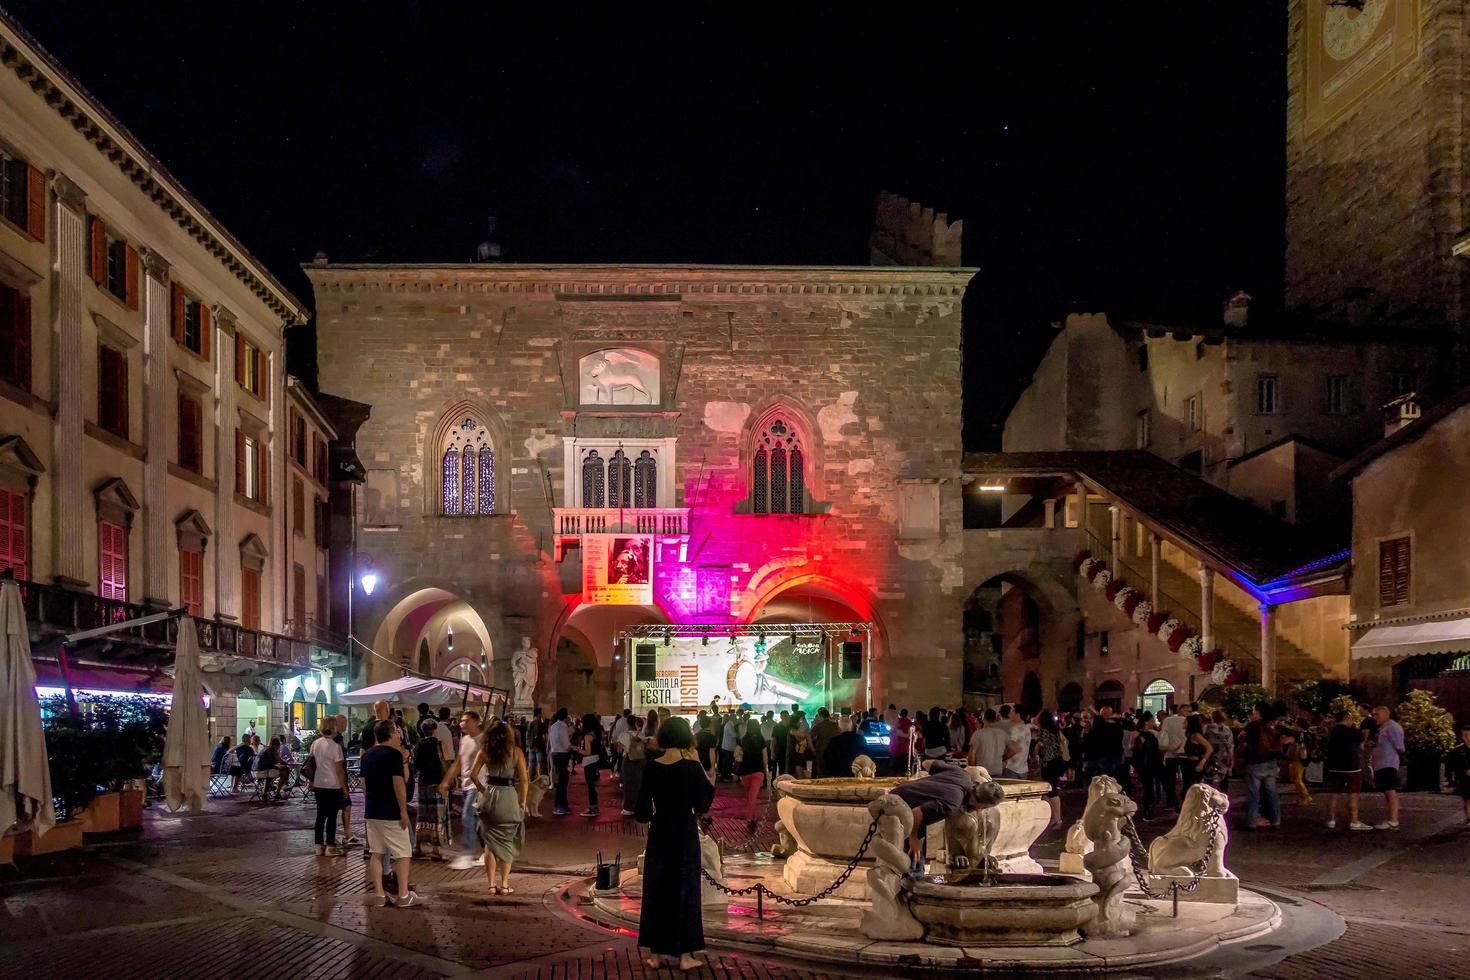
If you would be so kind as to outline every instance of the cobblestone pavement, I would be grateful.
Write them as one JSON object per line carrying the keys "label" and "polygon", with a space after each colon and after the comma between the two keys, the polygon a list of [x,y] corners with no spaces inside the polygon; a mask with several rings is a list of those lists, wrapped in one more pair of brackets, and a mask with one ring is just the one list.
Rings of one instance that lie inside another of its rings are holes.
{"label": "cobblestone pavement", "polygon": [[[426,978],[430,977],[603,978],[645,976],[631,936],[595,928],[557,910],[558,885],[590,873],[598,853],[631,862],[642,847],[643,828],[618,815],[618,793],[604,782],[604,812],[598,819],[546,817],[532,825],[512,896],[490,896],[480,869],[456,870],[450,863],[414,863],[413,880],[425,903],[407,910],[369,908],[365,865],[356,850],[337,860],[315,858],[310,833],[311,807],[292,801],[277,805],[213,800],[203,814],[178,816],[151,809],[142,835],[122,835],[74,852],[0,871],[0,978],[50,976],[129,978]],[[1347,920],[1347,932],[1337,940],[1248,975],[1276,980],[1372,977],[1470,978],[1470,834],[1459,825],[1459,800],[1416,793],[1405,797],[1402,831],[1365,833],[1324,830],[1322,804],[1288,806],[1281,831],[1233,834],[1229,862],[1250,887],[1324,904]],[[818,978],[881,975],[713,951],[701,976],[725,978]],[[730,851],[768,849],[775,839],[768,805],[755,833],[750,833],[731,789],[723,788],[715,809],[715,833]],[[1034,850],[1044,860],[1060,849],[1061,832],[1053,829]],[[1068,793],[1063,804],[1069,821],[1082,807],[1081,793]],[[1145,838],[1170,826],[1161,821],[1142,827]],[[1365,815],[1378,813],[1365,799]]]}

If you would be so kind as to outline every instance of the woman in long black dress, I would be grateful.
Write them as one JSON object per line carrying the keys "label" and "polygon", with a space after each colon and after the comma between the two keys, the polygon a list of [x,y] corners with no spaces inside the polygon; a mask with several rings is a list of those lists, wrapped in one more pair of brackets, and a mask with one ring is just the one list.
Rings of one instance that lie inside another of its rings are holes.
{"label": "woman in long black dress", "polygon": [[696,819],[710,808],[716,791],[693,753],[694,740],[687,721],[677,716],[662,721],[657,732],[657,743],[663,754],[647,761],[635,813],[638,821],[651,823],[644,858],[642,905],[638,944],[650,950],[644,964],[656,970],[678,957],[678,969],[688,971],[701,965],[692,953],[704,947],[701,894],[701,859]]}

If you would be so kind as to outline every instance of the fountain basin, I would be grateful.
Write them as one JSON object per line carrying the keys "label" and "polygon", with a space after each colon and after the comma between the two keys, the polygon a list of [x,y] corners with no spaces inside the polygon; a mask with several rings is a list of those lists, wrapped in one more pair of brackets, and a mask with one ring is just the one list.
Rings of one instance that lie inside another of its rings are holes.
{"label": "fountain basin", "polygon": [[[865,837],[872,820],[866,806],[906,779],[900,776],[872,779],[838,778],[799,780],[784,775],[776,781],[778,818],[795,843],[795,852],[786,858],[782,873],[784,882],[796,893],[810,895],[823,890],[843,871]],[[1031,846],[1046,828],[1051,812],[1045,798],[1050,786],[1042,781],[997,779],[1006,792],[1006,798],[996,809],[1000,825],[991,852],[1004,873],[1040,874],[1043,868],[1028,854]],[[855,899],[867,899],[866,871],[874,862],[866,857],[835,895]],[[944,842],[941,824],[930,828],[927,849],[931,865],[944,866]]]}
{"label": "fountain basin", "polygon": [[949,946],[1065,946],[1080,941],[1079,928],[1092,919],[1097,909],[1092,899],[1099,887],[1067,876],[1046,874],[1007,874],[992,876],[990,885],[981,884],[978,871],[958,874],[926,875],[904,881],[902,888],[913,916],[926,927],[925,941]]}

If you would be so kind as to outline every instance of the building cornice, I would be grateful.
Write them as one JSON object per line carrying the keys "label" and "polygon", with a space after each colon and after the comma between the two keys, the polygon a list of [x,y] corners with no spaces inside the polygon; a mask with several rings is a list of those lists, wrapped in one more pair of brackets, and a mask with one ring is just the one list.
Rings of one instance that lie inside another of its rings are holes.
{"label": "building cornice", "polygon": [[306,307],[279,283],[174,177],[33,38],[5,12],[0,9],[0,64],[35,92],[155,204],[288,325],[306,322]]}
{"label": "building cornice", "polygon": [[572,264],[495,264],[438,265],[400,264],[313,264],[302,267],[318,292],[340,294],[360,292],[463,294],[537,294],[564,302],[588,299],[639,301],[658,300],[674,301],[699,295],[811,295],[961,297],[977,270],[970,268],[894,267]]}

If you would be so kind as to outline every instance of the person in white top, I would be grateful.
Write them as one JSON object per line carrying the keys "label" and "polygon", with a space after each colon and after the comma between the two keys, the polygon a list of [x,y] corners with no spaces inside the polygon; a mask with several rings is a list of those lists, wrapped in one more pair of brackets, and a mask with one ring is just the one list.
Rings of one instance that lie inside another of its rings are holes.
{"label": "person in white top", "polygon": [[1026,779],[1029,775],[1029,757],[1032,735],[1028,718],[1023,715],[1017,707],[1006,705],[1001,708],[1002,726],[1006,728],[1009,743],[1004,752],[1003,773],[1007,778]]}
{"label": "person in white top", "polygon": [[1164,786],[1167,807],[1177,810],[1179,805],[1175,779],[1182,775],[1184,768],[1190,762],[1185,756],[1187,719],[1192,710],[1192,705],[1182,704],[1159,725],[1158,740],[1164,763],[1164,767],[1161,776]]}
{"label": "person in white top", "polygon": [[337,815],[341,809],[343,793],[346,786],[345,761],[342,747],[333,739],[335,719],[329,716],[321,722],[320,736],[311,744],[310,754],[314,767],[314,772],[308,786],[312,790],[316,803],[314,835],[318,855],[340,856],[345,852],[337,846],[336,829]]}
{"label": "person in white top", "polygon": [[564,707],[558,709],[547,732],[548,750],[552,760],[555,784],[555,801],[553,815],[564,816],[570,813],[568,798],[569,767],[571,759],[571,727],[568,721],[568,711]]}
{"label": "person in white top", "polygon": [[983,767],[997,779],[1003,770],[1004,751],[1009,741],[1007,730],[1001,726],[995,709],[989,708],[984,713],[983,724],[972,736],[969,748],[968,759],[970,765]]}
{"label": "person in white top", "polygon": [[463,734],[458,751],[439,788],[440,796],[446,797],[451,786],[456,780],[463,796],[461,845],[465,853],[453,862],[456,869],[484,866],[483,848],[479,840],[477,808],[480,784],[471,777],[473,763],[480,746],[481,726],[479,712],[466,709],[459,717]]}

